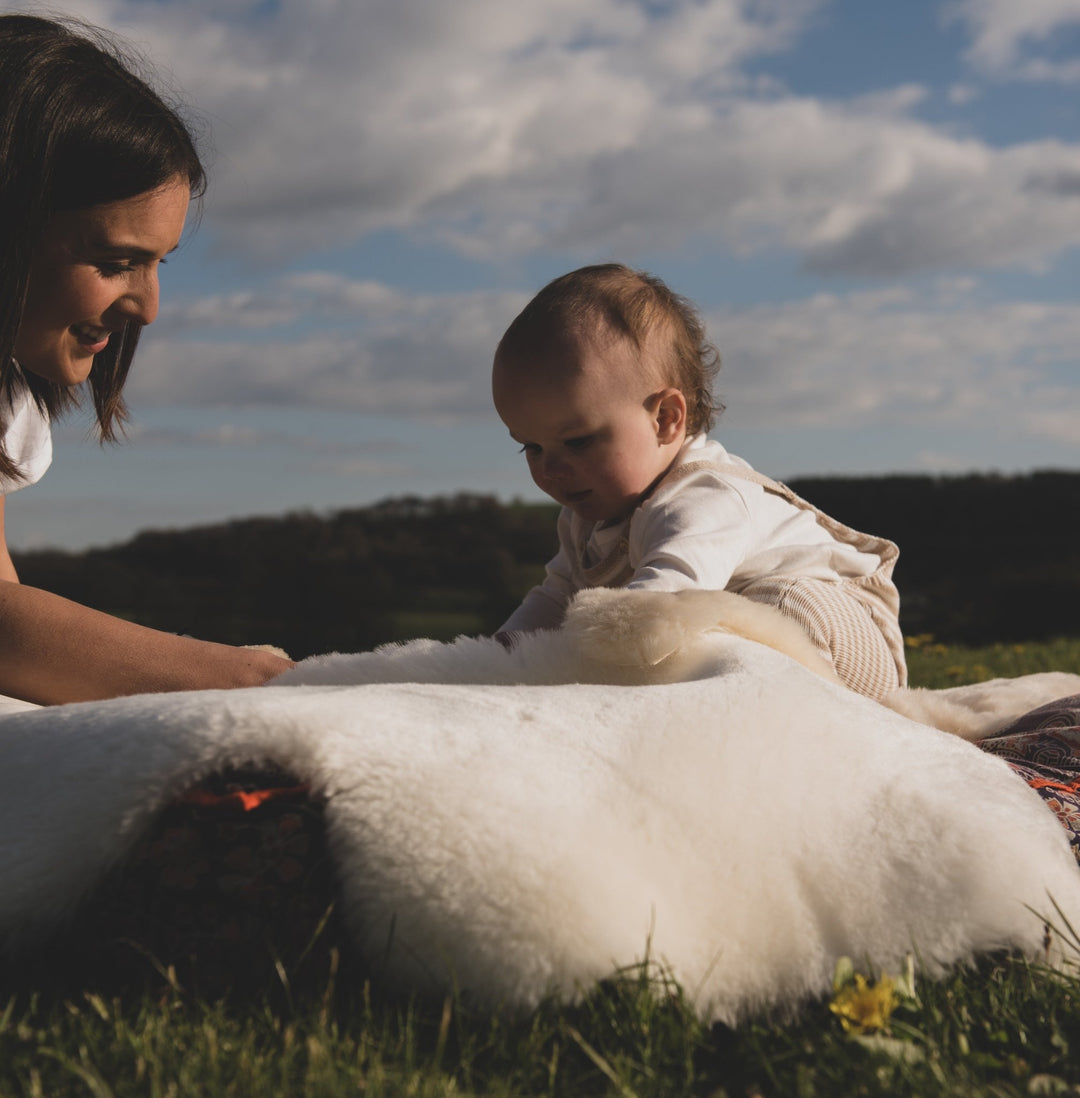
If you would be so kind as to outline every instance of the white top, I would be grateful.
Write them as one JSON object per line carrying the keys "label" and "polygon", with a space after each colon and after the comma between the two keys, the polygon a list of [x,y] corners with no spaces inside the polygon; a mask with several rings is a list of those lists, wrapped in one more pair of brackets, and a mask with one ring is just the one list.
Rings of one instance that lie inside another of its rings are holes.
{"label": "white top", "polygon": [[[0,495],[5,496],[40,480],[52,462],[52,443],[50,426],[47,414],[40,409],[27,389],[21,388],[14,396],[11,403],[0,412],[0,422],[4,423],[3,443],[8,455],[21,469],[23,477],[14,479],[0,476]],[[0,405],[6,404],[0,397]]]}
{"label": "white top", "polygon": [[588,523],[564,507],[558,518],[559,553],[547,564],[546,579],[527,594],[521,605],[502,626],[500,632],[557,627],[572,596],[581,588],[602,585],[668,591],[690,588],[739,590],[755,579],[774,574],[831,580],[872,575],[882,564],[881,555],[839,540],[820,523],[812,510],[798,506],[755,481],[722,470],[721,466],[734,466],[756,476],[751,466],[704,436],[696,436],[685,445],[672,468],[652,494],[621,522],[606,526]]}

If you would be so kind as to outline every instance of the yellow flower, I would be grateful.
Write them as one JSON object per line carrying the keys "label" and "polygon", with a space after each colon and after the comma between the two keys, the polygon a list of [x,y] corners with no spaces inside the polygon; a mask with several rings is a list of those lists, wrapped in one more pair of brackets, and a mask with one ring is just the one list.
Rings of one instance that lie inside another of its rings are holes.
{"label": "yellow flower", "polygon": [[866,1033],[886,1028],[889,1018],[899,1001],[894,979],[884,974],[871,986],[863,975],[855,973],[854,982],[845,985],[837,991],[829,1008],[839,1019],[845,1031],[851,1033]]}

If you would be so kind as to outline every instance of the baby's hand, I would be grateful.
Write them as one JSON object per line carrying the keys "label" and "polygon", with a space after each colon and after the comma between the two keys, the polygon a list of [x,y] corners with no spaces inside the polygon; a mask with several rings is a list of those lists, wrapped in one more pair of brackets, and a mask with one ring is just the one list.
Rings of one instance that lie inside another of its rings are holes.
{"label": "baby's hand", "polygon": [[571,602],[564,619],[563,630],[571,634],[585,655],[602,663],[623,667],[654,667],[701,633],[701,626],[694,622],[689,630],[677,610],[676,593],[602,588],[581,590]]}

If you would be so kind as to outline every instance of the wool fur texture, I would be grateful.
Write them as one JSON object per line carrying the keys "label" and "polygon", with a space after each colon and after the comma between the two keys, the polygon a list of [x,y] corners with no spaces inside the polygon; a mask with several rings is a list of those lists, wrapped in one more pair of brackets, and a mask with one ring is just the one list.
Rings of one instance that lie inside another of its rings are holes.
{"label": "wool fur texture", "polygon": [[[326,799],[326,821],[349,932],[360,955],[403,991],[440,994],[452,987],[487,1005],[528,1009],[550,994],[569,999],[619,968],[649,958],[668,967],[705,1018],[734,1022],[761,1010],[787,1011],[828,990],[835,961],[844,954],[875,970],[897,971],[910,951],[930,976],[996,948],[1042,956],[1045,924],[1080,926],[1080,876],[1064,834],[1041,800],[999,758],[851,692],[781,650],[791,637],[767,645],[709,620],[704,600],[607,591],[578,603],[563,630],[528,635],[509,651],[491,638],[409,642],[362,654],[313,657],[264,688],[142,696],[12,713],[0,718],[0,877],[0,948],[9,955],[44,939],[123,858],[159,811],[194,782],[228,766],[263,763],[289,770]],[[1052,961],[1069,952],[1053,933]]]}

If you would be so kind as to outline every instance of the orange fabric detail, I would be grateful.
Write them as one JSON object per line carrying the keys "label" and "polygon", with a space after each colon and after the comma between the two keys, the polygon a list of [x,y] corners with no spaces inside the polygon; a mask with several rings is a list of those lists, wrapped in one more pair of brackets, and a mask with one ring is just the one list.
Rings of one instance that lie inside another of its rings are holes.
{"label": "orange fabric detail", "polygon": [[1060,790],[1064,792],[1075,794],[1080,793],[1080,780],[1070,783],[1058,781],[1050,779],[1030,777],[1025,779],[1030,786],[1035,789],[1040,789],[1044,788]]}
{"label": "orange fabric detail", "polygon": [[200,807],[219,807],[229,805],[240,808],[247,813],[270,801],[284,797],[291,797],[306,794],[309,790],[307,783],[291,787],[264,789],[248,791],[236,791],[224,794],[215,794],[203,789],[195,788],[189,790],[177,799],[179,803],[191,804]]}

